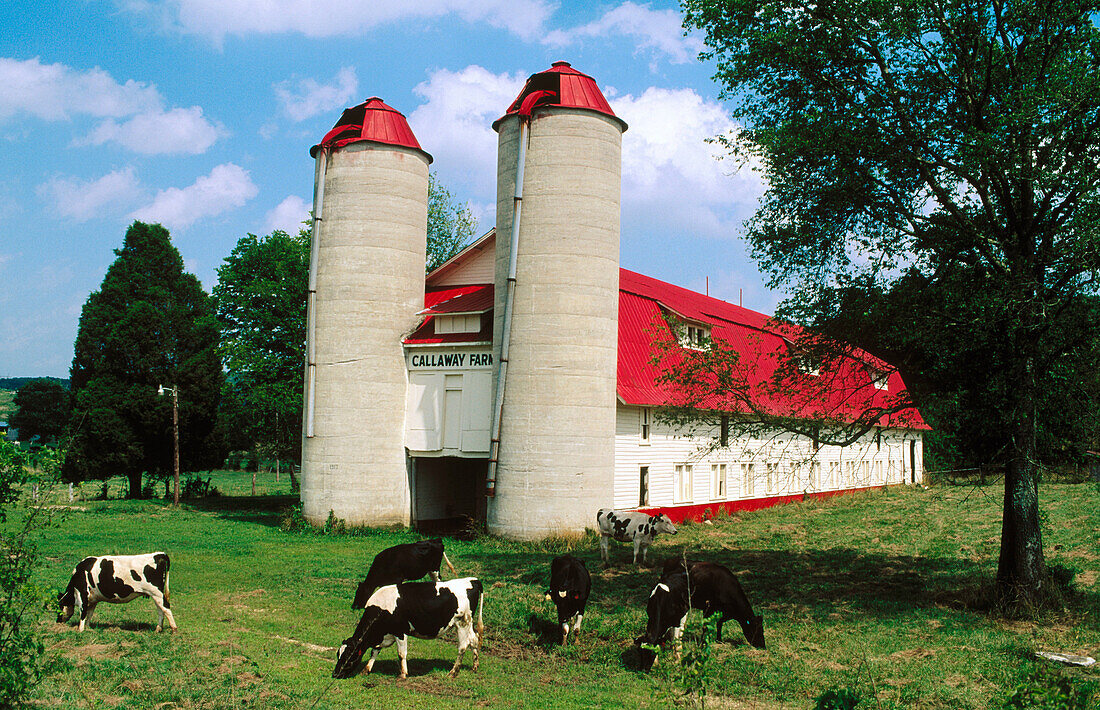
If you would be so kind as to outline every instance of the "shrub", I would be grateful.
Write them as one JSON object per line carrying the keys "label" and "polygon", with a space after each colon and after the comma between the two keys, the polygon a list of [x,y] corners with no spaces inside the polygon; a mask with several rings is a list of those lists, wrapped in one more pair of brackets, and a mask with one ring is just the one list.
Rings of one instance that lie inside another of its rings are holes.
{"label": "shrub", "polygon": [[[37,618],[51,603],[49,591],[33,582],[32,575],[40,561],[34,539],[34,535],[57,520],[44,503],[49,497],[48,491],[60,467],[60,455],[44,455],[35,471],[29,469],[23,456],[11,442],[0,440],[0,569],[0,708],[21,706],[30,691],[49,670],[49,664],[44,661],[44,647],[37,628]],[[31,498],[20,504],[27,484],[39,486],[38,501]]]}

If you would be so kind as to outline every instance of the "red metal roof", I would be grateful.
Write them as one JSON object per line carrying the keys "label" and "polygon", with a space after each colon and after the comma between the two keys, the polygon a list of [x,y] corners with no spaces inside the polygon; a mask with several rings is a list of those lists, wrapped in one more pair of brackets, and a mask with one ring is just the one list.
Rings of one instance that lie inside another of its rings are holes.
{"label": "red metal roof", "polygon": [[368,141],[411,148],[423,152],[431,163],[432,158],[421,148],[404,115],[386,104],[379,97],[372,97],[361,104],[346,109],[334,126],[324,137],[321,142],[310,149],[310,157],[315,157],[320,148],[338,148],[353,142]]}
{"label": "red metal roof", "polygon": [[[593,78],[572,68],[568,62],[560,61],[554,63],[550,69],[531,75],[520,93],[504,115],[518,114],[529,115],[533,107],[548,105],[591,110],[614,118],[621,123],[624,131],[627,126],[615,114]],[[498,119],[493,125],[495,130],[502,119]]]}
{"label": "red metal roof", "polygon": [[419,313],[428,316],[414,332],[402,342],[407,345],[456,344],[479,342],[488,342],[492,340],[492,318],[483,316],[480,332],[474,333],[452,333],[437,335],[434,331],[434,315],[439,314],[470,313],[476,312],[483,313],[493,308],[494,288],[493,284],[468,285],[431,288],[427,289],[425,295],[425,309]]}
{"label": "red metal roof", "polygon": [[[802,375],[784,380],[780,388],[773,387],[773,379],[781,362],[804,332],[798,327],[772,320],[769,316],[621,268],[619,286],[617,392],[621,402],[642,407],[682,404],[684,395],[659,380],[664,368],[653,362],[656,354],[655,340],[673,337],[667,314],[709,328],[713,342],[737,352],[739,359],[738,375],[759,395],[756,405],[778,416],[827,417],[852,420],[868,411],[880,411],[906,399],[906,388],[900,374],[886,363],[857,348],[848,348],[833,369],[818,375]],[[480,333],[435,335],[432,321],[434,314],[488,312],[493,306],[493,284],[471,285],[429,288],[425,295],[425,310],[420,313],[429,316],[405,344],[437,344],[491,341],[492,319],[484,316]],[[878,418],[877,425],[929,429],[915,409],[910,408]],[[701,406],[724,411],[744,411],[743,404],[707,395],[701,398]],[[870,369],[889,373],[885,390],[872,384]],[[668,351],[690,357],[692,351],[674,348]]]}
{"label": "red metal roof", "polygon": [[[426,308],[418,313],[421,315],[450,314],[469,313],[482,313],[492,309],[494,304],[494,289],[493,284],[483,284],[472,287],[463,287],[440,289],[437,293],[431,294],[433,299],[437,299],[433,305],[427,305],[429,293],[426,294]],[[455,292],[452,296],[448,294]]]}
{"label": "red metal roof", "polygon": [[[654,362],[656,339],[673,337],[665,312],[672,310],[677,317],[709,327],[713,341],[738,353],[737,374],[756,395],[756,406],[773,415],[806,418],[826,417],[852,420],[869,411],[884,409],[904,400],[907,389],[898,371],[860,349],[848,348],[832,370],[818,375],[800,375],[797,379],[785,378],[778,389],[773,386],[777,369],[802,332],[798,327],[774,321],[768,316],[621,268],[620,273],[619,336],[617,380],[619,398],[626,404],[653,406],[682,404],[686,401],[699,402],[703,407],[726,411],[745,411],[742,403],[696,392],[684,393],[659,380],[664,368]],[[878,425],[928,429],[915,409],[909,409],[879,418]],[[869,367],[889,373],[886,389],[880,389],[872,383]],[[691,351],[672,348],[673,357],[691,357]]]}

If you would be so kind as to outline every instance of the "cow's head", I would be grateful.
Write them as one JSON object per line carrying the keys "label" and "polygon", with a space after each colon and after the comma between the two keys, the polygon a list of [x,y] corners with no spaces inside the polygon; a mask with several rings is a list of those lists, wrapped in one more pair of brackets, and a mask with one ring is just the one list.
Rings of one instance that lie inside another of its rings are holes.
{"label": "cow's head", "polygon": [[352,636],[344,640],[338,650],[336,664],[332,674],[333,678],[349,678],[355,675],[367,649],[372,648],[381,644],[383,634],[374,629],[375,623],[384,612],[377,607],[367,606]]}
{"label": "cow's head", "polygon": [[360,640],[353,636],[344,640],[338,650],[336,664],[332,674],[332,678],[348,678],[354,676],[357,669],[362,660],[366,647]]}
{"label": "cow's head", "polygon": [[654,517],[651,522],[655,533],[660,533],[677,534],[677,529],[671,520],[667,515],[662,513]]}
{"label": "cow's head", "polygon": [[762,650],[766,648],[765,644],[763,624],[763,617],[759,615],[754,615],[745,621],[740,621],[740,624],[746,638],[751,645]]}
{"label": "cow's head", "polygon": [[77,600],[77,596],[71,585],[65,591],[58,594],[59,613],[57,617],[57,623],[65,623],[72,616],[75,611]]}

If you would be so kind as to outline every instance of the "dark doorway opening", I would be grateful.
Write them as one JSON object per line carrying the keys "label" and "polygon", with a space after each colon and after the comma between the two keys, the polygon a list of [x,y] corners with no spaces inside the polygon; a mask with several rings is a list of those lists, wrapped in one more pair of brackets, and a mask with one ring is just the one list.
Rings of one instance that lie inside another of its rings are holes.
{"label": "dark doorway opening", "polygon": [[483,491],[487,469],[487,460],[455,457],[420,457],[415,459],[414,473],[413,508],[415,527],[419,532],[429,535],[450,535],[460,537],[471,535],[481,528],[485,518],[485,511]]}

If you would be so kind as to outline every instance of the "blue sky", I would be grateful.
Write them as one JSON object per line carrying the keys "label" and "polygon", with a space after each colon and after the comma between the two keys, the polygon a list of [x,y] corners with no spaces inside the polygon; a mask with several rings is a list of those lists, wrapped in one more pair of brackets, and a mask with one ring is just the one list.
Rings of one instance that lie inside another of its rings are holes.
{"label": "blue sky", "polygon": [[678,6],[672,2],[552,2],[548,0],[327,0],[69,0],[53,3],[6,0],[0,14],[0,376],[68,376],[80,310],[89,293],[96,290],[134,218],[166,225],[189,270],[210,290],[220,264],[242,235],[295,228],[311,208],[313,165],[308,153],[347,107],[375,95],[405,114],[443,184],[473,209],[482,232],[494,225],[496,140],[489,124],[502,114],[529,75],[563,59],[597,80],[617,114],[631,126],[624,136],[621,264],[629,269],[710,294],[769,313],[779,298],[766,290],[741,238],[743,220],[752,214],[763,189],[762,178],[749,168],[714,159],[719,150],[704,139],[736,129],[718,100],[712,66],[697,60],[701,38],[682,36]]}

